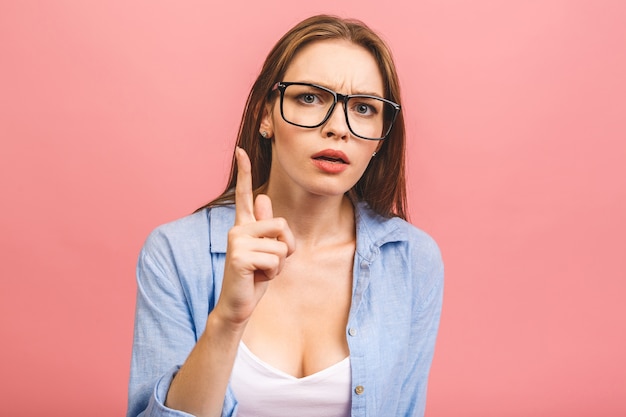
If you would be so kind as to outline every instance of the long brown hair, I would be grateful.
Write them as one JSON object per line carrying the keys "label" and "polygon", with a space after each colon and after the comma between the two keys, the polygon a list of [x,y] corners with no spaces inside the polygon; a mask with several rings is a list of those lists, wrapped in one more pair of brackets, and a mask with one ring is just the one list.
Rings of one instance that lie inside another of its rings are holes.
{"label": "long brown hair", "polygon": [[[264,105],[272,99],[270,92],[275,83],[281,80],[296,53],[304,46],[312,42],[333,39],[342,39],[363,47],[369,51],[376,60],[383,79],[385,98],[401,104],[399,83],[391,52],[382,39],[361,21],[326,15],[317,15],[309,18],[299,23],[286,33],[277,43],[267,57],[261,71],[249,94],[240,125],[236,145],[244,149],[250,157],[252,168],[253,189],[257,190],[268,181],[272,159],[271,154],[271,141],[262,139],[259,132]],[[405,129],[403,116],[401,111],[391,131],[359,180],[348,193],[354,200],[367,202],[372,209],[384,217],[396,216],[406,219],[407,206],[405,172]],[[237,168],[233,157],[228,184],[221,195],[199,209],[233,203],[237,174]]]}

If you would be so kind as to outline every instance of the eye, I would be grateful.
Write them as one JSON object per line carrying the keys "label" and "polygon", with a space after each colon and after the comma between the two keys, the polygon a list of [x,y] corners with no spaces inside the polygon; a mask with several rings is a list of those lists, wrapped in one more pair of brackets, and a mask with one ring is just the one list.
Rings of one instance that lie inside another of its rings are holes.
{"label": "eye", "polygon": [[311,104],[315,102],[316,97],[312,94],[306,94],[301,97],[301,100],[306,103]]}
{"label": "eye", "polygon": [[361,103],[358,103],[355,107],[355,111],[360,114],[365,115],[370,114],[368,113],[373,112],[373,110],[369,105]]}
{"label": "eye", "polygon": [[304,104],[319,104],[323,101],[322,100],[319,96],[319,95],[311,93],[305,93],[301,94],[296,97],[297,101],[298,101]]}
{"label": "eye", "polygon": [[356,102],[351,106],[351,110],[355,115],[362,116],[373,116],[379,113],[377,107],[369,103],[361,101],[362,102]]}

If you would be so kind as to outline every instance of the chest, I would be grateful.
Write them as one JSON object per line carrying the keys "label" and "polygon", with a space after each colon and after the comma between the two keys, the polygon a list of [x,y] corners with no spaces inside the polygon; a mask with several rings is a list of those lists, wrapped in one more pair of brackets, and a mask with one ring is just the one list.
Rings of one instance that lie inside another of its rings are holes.
{"label": "chest", "polygon": [[265,361],[279,369],[292,375],[300,377],[313,374],[346,358],[349,353],[345,333],[351,301],[354,254],[354,246],[346,246],[318,253],[306,252],[296,253],[287,259],[284,269],[270,284],[267,291],[257,306],[247,326],[243,340],[253,353]]}

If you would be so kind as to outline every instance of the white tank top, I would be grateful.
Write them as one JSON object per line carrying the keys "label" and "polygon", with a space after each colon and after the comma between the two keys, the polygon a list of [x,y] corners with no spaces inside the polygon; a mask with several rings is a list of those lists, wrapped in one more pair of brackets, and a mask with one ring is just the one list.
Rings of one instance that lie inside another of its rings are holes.
{"label": "white tank top", "polygon": [[231,376],[231,387],[239,403],[237,417],[349,417],[351,412],[351,377],[349,357],[329,367],[314,374],[301,378],[297,378],[273,367],[257,357],[241,341]]}

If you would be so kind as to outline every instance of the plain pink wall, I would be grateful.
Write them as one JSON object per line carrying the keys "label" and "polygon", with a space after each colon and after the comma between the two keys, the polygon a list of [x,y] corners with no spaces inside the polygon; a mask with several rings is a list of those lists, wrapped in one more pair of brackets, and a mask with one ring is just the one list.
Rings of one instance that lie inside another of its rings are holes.
{"label": "plain pink wall", "polygon": [[108,0],[100,1],[0,1],[0,187],[2,198],[0,222],[0,356],[3,362],[0,384],[0,416],[108,416],[124,414],[135,295],[134,264],[143,240],[154,226],[191,212],[222,189],[245,96],[267,52],[282,33],[302,18],[322,11],[361,18],[383,34],[394,50],[401,77],[409,141],[411,219],[439,241],[447,265],[445,305],[429,391],[427,416],[626,416],[626,153],[626,7],[622,1],[533,1],[463,0],[380,2],[320,0],[313,3],[270,1],[189,2]]}

